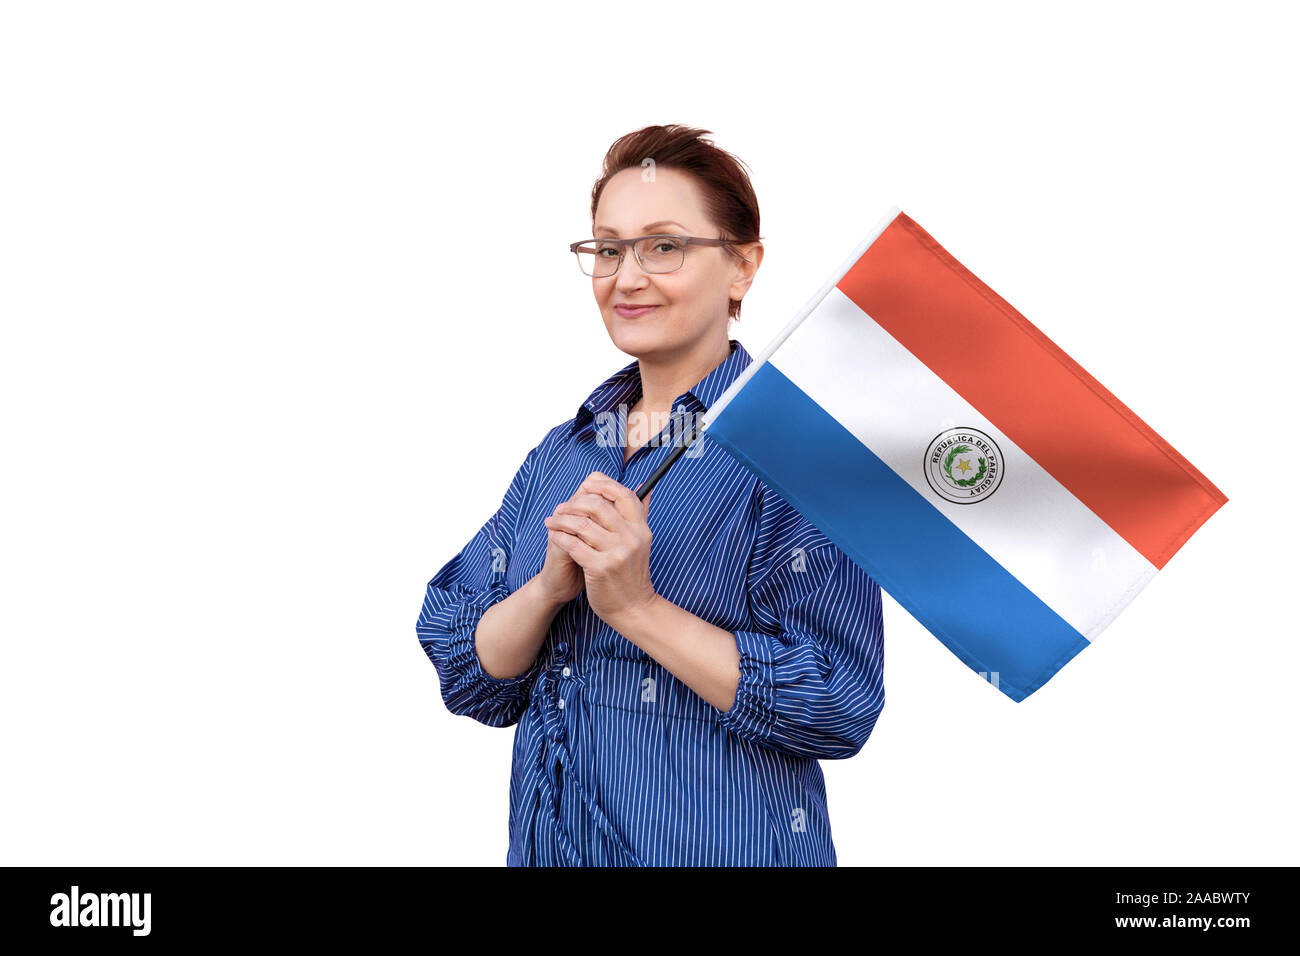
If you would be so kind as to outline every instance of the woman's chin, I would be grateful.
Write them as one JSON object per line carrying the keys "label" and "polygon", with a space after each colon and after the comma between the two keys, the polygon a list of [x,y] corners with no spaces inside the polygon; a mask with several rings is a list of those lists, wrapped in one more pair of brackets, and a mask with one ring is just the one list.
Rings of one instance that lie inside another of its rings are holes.
{"label": "woman's chin", "polygon": [[631,326],[623,320],[616,320],[611,332],[611,337],[618,348],[626,352],[645,352],[658,350],[665,344],[662,332],[658,330],[641,327]]}

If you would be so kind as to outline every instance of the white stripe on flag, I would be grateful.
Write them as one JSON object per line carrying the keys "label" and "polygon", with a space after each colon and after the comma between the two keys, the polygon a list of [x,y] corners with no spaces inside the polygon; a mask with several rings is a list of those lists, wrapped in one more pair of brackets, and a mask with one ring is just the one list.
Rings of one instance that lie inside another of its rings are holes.
{"label": "white stripe on flag", "polygon": [[[1091,642],[1114,619],[1156,573],[1156,567],[838,289],[833,287],[814,311],[789,336],[768,360],[995,560]],[[927,446],[938,433],[952,427],[972,427],[991,434],[1003,454],[1004,474],[998,491],[977,505],[962,505],[940,499],[929,486],[922,469]]]}

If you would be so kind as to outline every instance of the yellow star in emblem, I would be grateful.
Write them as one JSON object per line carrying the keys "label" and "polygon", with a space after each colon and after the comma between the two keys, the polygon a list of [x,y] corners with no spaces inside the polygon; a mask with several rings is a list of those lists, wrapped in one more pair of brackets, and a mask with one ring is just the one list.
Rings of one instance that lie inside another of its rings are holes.
{"label": "yellow star in emblem", "polygon": [[958,469],[964,473],[968,471],[972,467],[968,459],[961,459],[959,464]]}

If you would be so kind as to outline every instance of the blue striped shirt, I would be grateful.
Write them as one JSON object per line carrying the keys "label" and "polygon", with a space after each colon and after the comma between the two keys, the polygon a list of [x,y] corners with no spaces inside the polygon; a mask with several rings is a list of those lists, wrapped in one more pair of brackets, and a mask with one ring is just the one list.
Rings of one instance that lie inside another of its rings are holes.
{"label": "blue striped shirt", "polygon": [[[703,433],[656,485],[648,509],[651,581],[657,594],[735,635],[741,659],[736,703],[720,711],[597,616],[582,593],[558,610],[536,660],[524,674],[502,680],[485,673],[475,651],[475,628],[485,610],[529,581],[543,566],[548,536],[542,521],[595,470],[635,490],[672,450],[672,442],[647,442],[624,464],[626,414],[641,394],[639,364],[634,361],[596,387],[571,420],[555,427],[527,454],[496,513],[429,582],[415,630],[436,670],[447,709],[494,727],[516,725],[510,788],[508,865],[836,865],[820,759],[849,758],[863,747],[883,706],[883,631],[880,587],[804,517]],[[734,339],[729,357],[673,403],[674,412],[703,413],[753,359]]]}

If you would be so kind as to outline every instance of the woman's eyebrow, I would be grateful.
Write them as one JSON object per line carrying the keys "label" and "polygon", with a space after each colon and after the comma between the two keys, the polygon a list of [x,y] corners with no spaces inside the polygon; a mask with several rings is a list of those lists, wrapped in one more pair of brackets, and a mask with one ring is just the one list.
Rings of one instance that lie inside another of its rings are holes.
{"label": "woman's eyebrow", "polygon": [[[649,233],[658,228],[665,226],[676,226],[684,230],[687,228],[680,223],[673,221],[657,221],[643,226],[644,234]],[[606,226],[596,226],[594,230],[595,234],[606,233],[616,236],[618,235],[617,230]]]}

